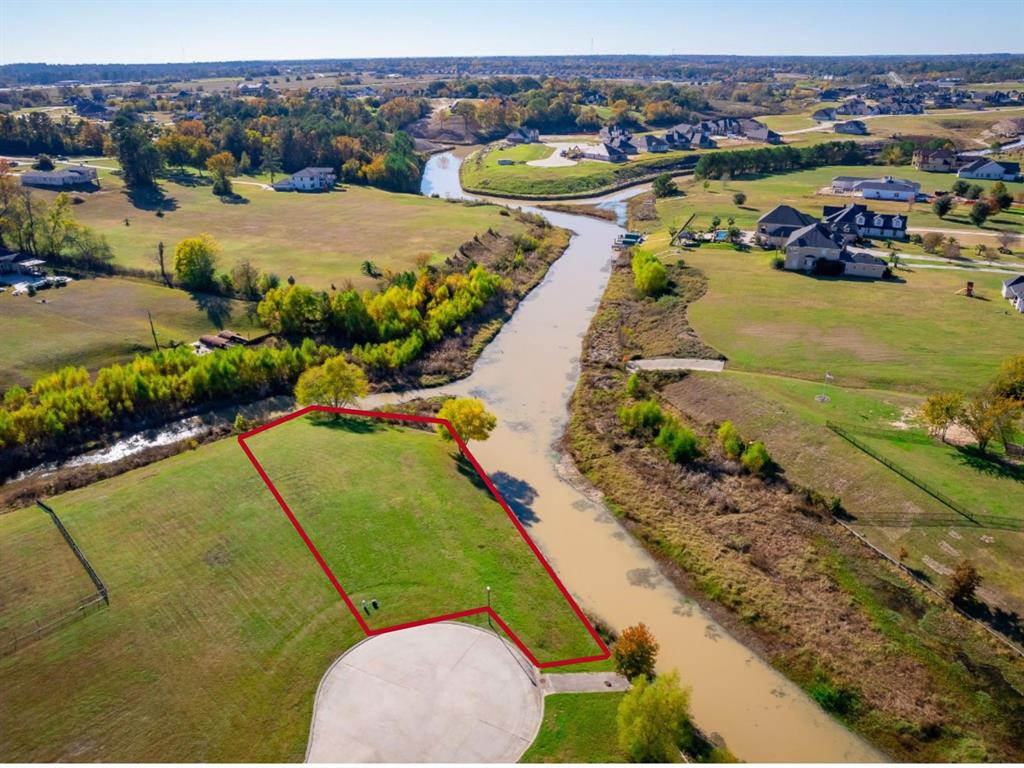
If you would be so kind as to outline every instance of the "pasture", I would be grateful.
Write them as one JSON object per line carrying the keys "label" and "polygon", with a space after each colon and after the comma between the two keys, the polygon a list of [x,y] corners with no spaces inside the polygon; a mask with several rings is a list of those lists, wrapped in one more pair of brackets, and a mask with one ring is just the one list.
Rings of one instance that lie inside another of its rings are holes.
{"label": "pasture", "polygon": [[[110,587],[111,605],[0,661],[0,758],[9,761],[300,761],[304,753],[315,688],[333,658],[365,636],[235,440],[224,440],[49,500]],[[340,570],[353,565],[347,576],[356,595],[371,593],[381,601],[381,622],[401,616],[429,617],[467,603],[482,605],[484,582],[494,587],[494,606],[541,659],[564,657],[593,641],[535,561],[497,504],[462,472],[449,447],[435,435],[389,428],[367,432],[303,420],[261,434],[253,445],[328,561]]]}
{"label": "pasture", "polygon": [[[117,176],[103,178],[100,191],[80,194],[85,201],[73,208],[76,219],[108,237],[118,265],[154,271],[158,243],[163,242],[170,263],[179,241],[203,233],[211,234],[222,246],[219,268],[227,272],[239,261],[247,258],[264,270],[324,290],[349,280],[364,288],[373,282],[359,270],[363,261],[370,260],[383,270],[408,271],[422,254],[437,262],[453,254],[460,245],[490,228],[509,235],[525,232],[525,226],[511,217],[501,216],[497,207],[485,205],[470,206],[412,195],[391,193],[369,187],[347,186],[322,195],[268,191],[261,182],[233,178],[234,189],[241,197],[233,202],[212,195],[209,177],[188,176],[159,181],[160,196],[140,196],[128,193]],[[40,191],[39,195],[53,197],[54,193]]]}
{"label": "pasture", "polygon": [[152,351],[154,347],[147,311],[152,313],[153,323],[161,346],[175,342],[188,343],[202,335],[226,328],[250,335],[261,333],[258,321],[250,317],[247,303],[172,289],[147,281],[113,277],[75,280],[64,288],[41,291],[34,297],[23,295],[15,297],[8,291],[0,294],[0,314],[3,318],[4,343],[0,345],[0,391],[14,384],[27,384],[42,375],[67,365],[83,366],[91,370],[131,359],[136,353]]}

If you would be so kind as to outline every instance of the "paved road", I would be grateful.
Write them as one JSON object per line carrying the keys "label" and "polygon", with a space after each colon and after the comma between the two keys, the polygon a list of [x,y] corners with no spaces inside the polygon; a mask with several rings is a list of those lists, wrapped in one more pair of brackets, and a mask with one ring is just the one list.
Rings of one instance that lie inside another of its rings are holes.
{"label": "paved road", "polygon": [[720,372],[724,369],[725,361],[721,360],[698,359],[694,358],[653,358],[634,360],[627,362],[627,370],[639,370],[665,371],[672,370],[690,370]]}
{"label": "paved road", "polygon": [[444,622],[373,636],[350,649],[332,665],[318,686],[306,762],[378,762],[401,763],[438,762],[516,762],[536,736],[543,715],[543,692],[531,679],[536,670],[515,650],[488,631],[464,623]]}

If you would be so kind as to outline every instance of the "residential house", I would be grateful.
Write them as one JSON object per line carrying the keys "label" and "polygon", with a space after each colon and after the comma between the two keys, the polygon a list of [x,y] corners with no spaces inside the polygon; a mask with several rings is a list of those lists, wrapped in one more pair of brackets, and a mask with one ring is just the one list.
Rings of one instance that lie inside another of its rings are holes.
{"label": "residential house", "polygon": [[278,191],[298,191],[319,192],[328,191],[333,188],[337,178],[332,167],[307,167],[284,179],[273,184],[273,188]]}
{"label": "residential house", "polygon": [[1019,312],[1024,313],[1024,275],[1019,275],[1003,281],[1001,293],[1004,298],[1008,300],[1013,308]]}
{"label": "residential house", "polygon": [[599,131],[598,136],[599,140],[604,143],[610,143],[615,139],[619,138],[632,139],[632,133],[627,129],[617,125],[603,126]]}
{"label": "residential house", "polygon": [[852,120],[848,121],[835,123],[833,127],[834,132],[843,134],[856,135],[868,135],[868,130],[866,125],[863,121],[857,120]]}
{"label": "residential house", "polygon": [[907,239],[907,217],[898,213],[894,214],[884,214],[873,212],[864,205],[852,203],[843,207],[831,206],[824,206],[822,221],[847,243],[866,238],[880,238],[902,240]]}
{"label": "residential house", "polygon": [[40,268],[45,262],[42,260],[29,258],[24,254],[17,252],[9,252],[5,253],[0,253],[0,274],[16,274],[40,277],[43,273]]}
{"label": "residential house", "polygon": [[979,158],[961,168],[958,172],[959,178],[991,180],[1014,181],[1020,176],[1020,167],[1018,163],[991,160],[986,158]]}
{"label": "residential house", "polygon": [[856,195],[858,194],[867,199],[914,201],[920,193],[920,184],[912,181],[885,176],[879,179],[873,178],[841,176],[833,179],[831,185],[832,194]]}
{"label": "residential house", "polygon": [[848,251],[840,238],[825,224],[816,222],[791,233],[785,244],[785,268],[789,270],[831,275],[843,275],[878,279],[886,276],[887,266],[884,261],[869,254]]}
{"label": "residential house", "polygon": [[756,231],[758,235],[769,244],[777,247],[783,245],[793,232],[814,223],[817,219],[788,205],[778,205],[758,219]]}
{"label": "residential house", "polygon": [[610,146],[628,155],[633,155],[638,153],[638,148],[633,142],[631,137],[623,136],[617,136],[606,143]]}
{"label": "residential house", "polygon": [[810,117],[817,122],[830,122],[836,120],[836,112],[835,108],[823,108],[815,111]]}
{"label": "residential house", "polygon": [[504,139],[513,144],[530,144],[539,142],[539,131],[536,129],[522,126],[510,132]]}
{"label": "residential house", "polygon": [[740,135],[749,140],[772,144],[779,144],[782,140],[781,135],[770,129],[764,124],[752,119],[744,118],[737,121]]}
{"label": "residential house", "polygon": [[626,152],[608,143],[602,143],[594,145],[589,145],[581,149],[581,157],[589,159],[610,162],[624,162],[627,158]]}
{"label": "residential house", "polygon": [[83,165],[78,165],[49,171],[41,171],[33,170],[27,171],[20,176],[22,185],[56,188],[74,187],[97,183],[97,170]]}
{"label": "residential house", "polygon": [[938,149],[934,150],[918,150],[913,153],[912,164],[915,169],[930,172],[942,172],[946,173],[955,171],[959,163],[956,152],[948,149]]}
{"label": "residential house", "polygon": [[641,152],[658,153],[666,152],[670,149],[669,144],[664,138],[651,134],[647,134],[635,137],[632,142],[635,147]]}

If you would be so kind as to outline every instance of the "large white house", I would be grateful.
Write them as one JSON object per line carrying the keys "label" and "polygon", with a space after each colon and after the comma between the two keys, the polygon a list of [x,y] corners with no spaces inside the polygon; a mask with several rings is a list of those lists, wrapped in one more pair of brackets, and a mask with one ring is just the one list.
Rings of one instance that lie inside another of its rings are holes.
{"label": "large white house", "polygon": [[980,158],[963,167],[958,172],[958,177],[972,179],[1015,181],[1020,175],[1020,166],[1016,163],[997,161],[984,158]]}
{"label": "large white house", "polygon": [[278,191],[311,191],[319,192],[331,190],[336,182],[336,175],[331,167],[307,167],[284,179],[273,184],[273,188]]}
{"label": "large white house", "polygon": [[1012,307],[1019,312],[1024,313],[1024,275],[1020,275],[1003,281],[1002,288],[1002,296],[1010,302]]}
{"label": "large white house", "polygon": [[95,183],[97,179],[97,171],[93,168],[78,165],[51,171],[43,171],[31,170],[21,174],[21,184],[29,186],[36,186],[52,188],[60,188],[84,185]]}
{"label": "large white house", "polygon": [[866,199],[892,200],[899,201],[915,201],[920,191],[920,184],[912,181],[885,176],[878,178],[850,177],[841,176],[833,179],[831,186],[833,194],[859,195]]}

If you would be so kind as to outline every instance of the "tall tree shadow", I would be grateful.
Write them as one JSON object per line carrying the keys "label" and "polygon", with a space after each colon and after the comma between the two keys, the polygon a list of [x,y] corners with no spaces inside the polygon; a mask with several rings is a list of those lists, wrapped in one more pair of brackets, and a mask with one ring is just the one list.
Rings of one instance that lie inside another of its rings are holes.
{"label": "tall tree shadow", "polygon": [[173,211],[179,207],[176,198],[167,195],[159,184],[151,187],[129,187],[123,192],[133,207],[140,210],[149,211]]}
{"label": "tall tree shadow", "polygon": [[526,527],[540,521],[532,507],[537,497],[537,490],[526,481],[512,476],[504,471],[500,471],[490,475],[493,483],[521,523]]}
{"label": "tall tree shadow", "polygon": [[224,329],[227,322],[231,320],[232,314],[232,302],[221,296],[197,292],[190,292],[190,296],[200,310],[205,312],[211,323],[219,329]]}

